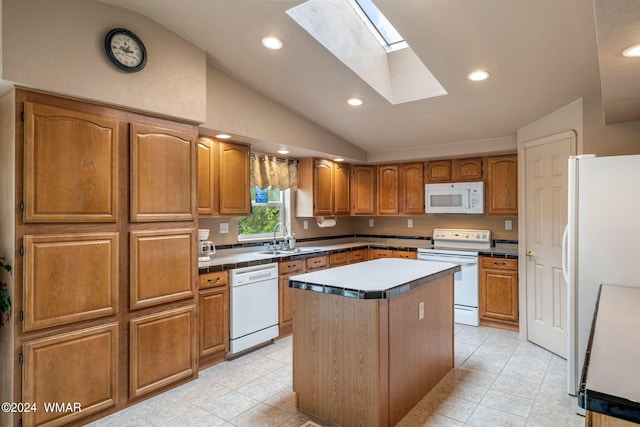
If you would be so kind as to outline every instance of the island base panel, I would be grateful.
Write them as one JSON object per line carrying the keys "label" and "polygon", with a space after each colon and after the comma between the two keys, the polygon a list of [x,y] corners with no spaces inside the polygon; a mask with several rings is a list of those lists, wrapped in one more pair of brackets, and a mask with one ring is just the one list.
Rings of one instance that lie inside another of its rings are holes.
{"label": "island base panel", "polygon": [[[293,388],[300,409],[331,422],[345,426],[387,426],[397,424],[453,367],[453,276],[448,276],[389,299],[362,300],[298,289],[293,289],[294,312],[293,317]],[[420,302],[424,304],[424,318],[420,318]]]}

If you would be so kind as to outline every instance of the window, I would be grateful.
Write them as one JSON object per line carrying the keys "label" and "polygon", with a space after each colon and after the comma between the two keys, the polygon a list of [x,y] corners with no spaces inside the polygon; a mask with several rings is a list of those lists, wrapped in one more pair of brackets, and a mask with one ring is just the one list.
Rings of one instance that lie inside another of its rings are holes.
{"label": "window", "polygon": [[[281,191],[277,188],[270,188],[261,190],[257,187],[250,188],[250,194],[252,205],[252,214],[246,217],[238,217],[238,240],[245,240],[265,238],[272,238],[275,226],[279,223],[287,223],[287,214],[288,194],[289,190]],[[284,229],[278,228],[278,236],[284,235]]]}
{"label": "window", "polygon": [[383,40],[387,47],[391,47],[393,45],[404,42],[403,38],[380,11],[371,0],[355,0],[360,9],[374,28],[377,33]]}

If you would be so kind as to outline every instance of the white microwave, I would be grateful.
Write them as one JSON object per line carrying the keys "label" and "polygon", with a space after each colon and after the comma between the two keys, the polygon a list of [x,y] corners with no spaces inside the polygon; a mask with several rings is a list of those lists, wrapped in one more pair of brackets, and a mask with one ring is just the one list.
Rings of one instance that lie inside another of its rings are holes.
{"label": "white microwave", "polygon": [[448,183],[426,184],[425,186],[426,214],[484,214],[484,182],[462,182],[460,183]]}

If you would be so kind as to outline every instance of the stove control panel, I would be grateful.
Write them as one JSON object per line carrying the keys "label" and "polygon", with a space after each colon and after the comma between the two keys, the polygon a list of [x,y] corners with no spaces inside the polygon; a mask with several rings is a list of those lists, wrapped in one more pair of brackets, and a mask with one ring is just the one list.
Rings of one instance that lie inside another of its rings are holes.
{"label": "stove control panel", "polygon": [[453,229],[434,229],[433,238],[434,241],[443,241],[462,242],[464,241],[482,243],[490,243],[491,236],[491,232],[487,230]]}

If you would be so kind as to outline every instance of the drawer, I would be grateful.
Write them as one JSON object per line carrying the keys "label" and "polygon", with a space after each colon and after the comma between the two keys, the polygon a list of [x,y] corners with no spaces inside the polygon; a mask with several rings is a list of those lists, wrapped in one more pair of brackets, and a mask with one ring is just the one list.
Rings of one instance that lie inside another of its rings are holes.
{"label": "drawer", "polygon": [[393,256],[396,258],[413,259],[417,259],[417,252],[409,251],[393,251]]}
{"label": "drawer", "polygon": [[199,280],[200,289],[204,289],[209,288],[225,286],[228,284],[228,271],[221,271],[219,272],[208,273],[200,275]]}
{"label": "drawer", "polygon": [[347,264],[349,260],[349,257],[347,252],[342,252],[340,253],[334,253],[330,255],[330,266],[338,266]]}
{"label": "drawer", "polygon": [[366,259],[366,253],[365,249],[361,249],[359,250],[355,250],[350,252],[349,255],[349,262],[351,263],[363,261]]}
{"label": "drawer", "polygon": [[499,269],[517,271],[518,269],[518,260],[516,259],[499,258],[487,257],[481,257],[481,267],[484,268]]}
{"label": "drawer", "polygon": [[304,258],[299,260],[282,262],[279,263],[279,275],[285,275],[300,274],[305,273],[305,262]]}
{"label": "drawer", "polygon": [[384,249],[371,249],[371,258],[373,259],[386,258],[392,258],[393,256],[393,252],[392,250]]}
{"label": "drawer", "polygon": [[322,256],[311,257],[306,259],[306,267],[307,271],[310,271],[325,268],[328,266],[329,261],[329,257],[326,255]]}

